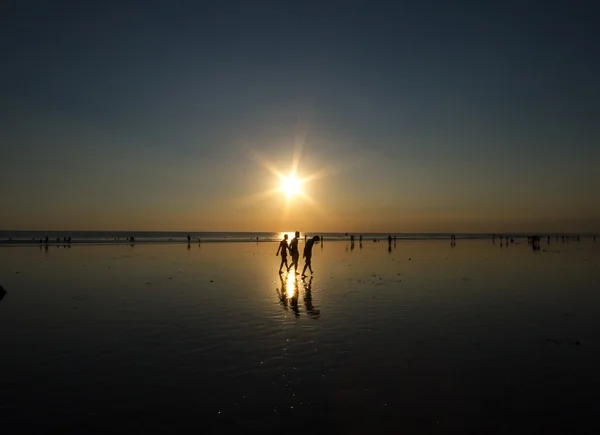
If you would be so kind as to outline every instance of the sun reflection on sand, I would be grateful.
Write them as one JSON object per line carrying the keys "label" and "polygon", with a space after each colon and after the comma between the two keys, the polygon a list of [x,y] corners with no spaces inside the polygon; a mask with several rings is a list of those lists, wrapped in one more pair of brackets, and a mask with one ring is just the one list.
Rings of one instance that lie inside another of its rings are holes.
{"label": "sun reflection on sand", "polygon": [[286,294],[289,299],[293,298],[296,295],[297,291],[297,284],[296,277],[295,273],[291,272],[287,274],[286,283]]}

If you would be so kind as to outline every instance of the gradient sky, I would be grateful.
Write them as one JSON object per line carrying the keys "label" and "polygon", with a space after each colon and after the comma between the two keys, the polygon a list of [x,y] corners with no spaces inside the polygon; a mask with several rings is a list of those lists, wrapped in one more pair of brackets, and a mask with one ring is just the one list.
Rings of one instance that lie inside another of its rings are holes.
{"label": "gradient sky", "polygon": [[[0,229],[190,230],[392,232],[431,231],[445,232],[556,231],[600,231],[600,39],[593,2],[545,1],[351,1],[49,1],[7,0],[0,7],[0,162],[0,192],[3,200]],[[287,205],[285,195],[259,196],[279,183],[263,163],[267,162],[287,174],[299,152],[298,175],[327,174],[302,186],[312,204],[299,197]]]}

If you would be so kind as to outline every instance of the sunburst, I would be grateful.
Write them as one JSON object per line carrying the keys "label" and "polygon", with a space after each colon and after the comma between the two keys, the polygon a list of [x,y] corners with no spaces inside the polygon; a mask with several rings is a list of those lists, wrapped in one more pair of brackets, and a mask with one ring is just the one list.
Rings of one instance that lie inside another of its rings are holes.
{"label": "sunburst", "polygon": [[307,205],[322,218],[329,219],[333,217],[331,211],[326,209],[309,195],[310,189],[307,185],[339,172],[340,169],[330,165],[318,168],[308,174],[302,170],[300,163],[304,141],[304,137],[295,141],[290,165],[286,167],[280,163],[276,164],[264,157],[254,149],[247,147],[250,152],[259,165],[272,174],[273,178],[273,187],[264,191],[253,193],[237,200],[247,204],[254,204],[258,201],[262,201],[278,197],[284,199],[281,218],[287,219],[291,203],[298,206],[298,201]]}

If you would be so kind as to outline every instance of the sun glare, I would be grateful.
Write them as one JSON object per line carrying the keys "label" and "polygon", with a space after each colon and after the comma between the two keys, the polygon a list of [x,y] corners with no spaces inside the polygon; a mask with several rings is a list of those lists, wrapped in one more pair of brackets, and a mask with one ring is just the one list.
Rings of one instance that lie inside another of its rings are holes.
{"label": "sun glare", "polygon": [[287,197],[289,198],[301,192],[300,187],[302,182],[299,180],[293,174],[283,178],[282,181],[281,190],[286,193]]}

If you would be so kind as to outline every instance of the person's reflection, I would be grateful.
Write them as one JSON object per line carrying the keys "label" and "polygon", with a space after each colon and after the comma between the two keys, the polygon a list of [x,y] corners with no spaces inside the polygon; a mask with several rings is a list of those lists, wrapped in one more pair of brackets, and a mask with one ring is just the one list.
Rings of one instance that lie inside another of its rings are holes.
{"label": "person's reflection", "polygon": [[287,285],[286,280],[283,279],[283,275],[279,274],[281,286],[279,290],[278,288],[277,291],[282,307],[287,311],[288,307],[287,290]]}
{"label": "person's reflection", "polygon": [[392,249],[391,245],[390,244],[388,247],[388,253],[390,253],[391,255]]}
{"label": "person's reflection", "polygon": [[320,316],[320,310],[316,310],[313,305],[312,300],[312,290],[311,292],[313,276],[312,275],[306,283],[305,278],[302,279],[304,288],[304,303],[306,312],[310,317],[317,318]]}
{"label": "person's reflection", "polygon": [[293,273],[288,273],[286,279],[283,278],[283,275],[280,275],[281,288],[278,292],[279,297],[281,305],[287,311],[289,307],[297,318],[299,317],[298,296],[298,284],[296,275]]}

